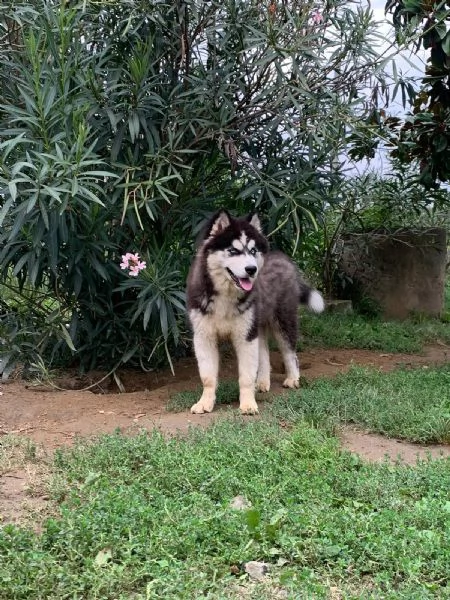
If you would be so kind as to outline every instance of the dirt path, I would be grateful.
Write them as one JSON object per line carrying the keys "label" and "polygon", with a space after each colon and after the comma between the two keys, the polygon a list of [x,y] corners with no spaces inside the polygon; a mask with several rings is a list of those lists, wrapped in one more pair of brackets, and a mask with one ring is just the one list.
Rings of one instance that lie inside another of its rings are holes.
{"label": "dirt path", "polygon": [[[43,386],[34,386],[21,381],[16,381],[0,384],[0,450],[2,434],[15,434],[34,441],[48,453],[58,446],[71,444],[77,436],[87,437],[105,432],[112,432],[118,428],[124,431],[158,428],[169,433],[186,431],[191,425],[205,426],[218,416],[230,410],[230,406],[220,406],[210,415],[192,415],[187,411],[180,413],[166,412],[167,401],[175,392],[196,389],[200,386],[195,359],[185,359],[176,364],[176,377],[168,371],[147,374],[125,371],[118,374],[126,393],[119,393],[112,377],[86,391],[80,390],[102,379],[103,373],[94,373],[84,378],[67,375],[56,382],[66,391]],[[310,349],[299,354],[303,377],[310,379],[345,372],[352,365],[369,365],[388,371],[403,365],[414,367],[445,363],[450,359],[449,347],[436,345],[428,347],[422,355],[391,354],[359,350]],[[27,465],[27,468],[11,469],[0,475],[0,523],[13,522],[27,523],[27,514],[35,527],[39,527],[39,513],[44,518],[49,509],[45,492],[40,491],[45,474]],[[389,455],[393,461],[400,456],[405,463],[414,464],[418,456],[450,456],[450,446],[421,446],[387,438],[344,426],[339,434],[343,447],[357,453],[364,459],[371,461],[382,461]],[[282,393],[282,362],[278,352],[272,354],[272,391]],[[225,356],[221,369],[221,378],[236,378],[236,365],[233,358]],[[264,409],[264,395],[257,400]],[[238,408],[233,404],[231,410]]]}
{"label": "dirt path", "polygon": [[[77,436],[88,436],[120,429],[157,427],[166,432],[184,431],[192,424],[205,425],[229,407],[219,407],[210,415],[191,415],[188,411],[181,413],[167,413],[166,405],[171,395],[177,391],[197,389],[199,382],[195,360],[191,358],[177,362],[175,378],[169,371],[148,374],[126,371],[118,374],[127,393],[119,393],[112,377],[88,391],[73,389],[87,386],[101,379],[101,374],[91,374],[89,378],[83,378],[66,376],[57,382],[65,391],[14,381],[0,385],[0,434],[12,433],[26,436],[50,448],[69,443]],[[359,350],[310,349],[299,354],[303,377],[310,379],[322,376],[330,376],[346,371],[352,364],[371,365],[388,371],[401,365],[419,366],[442,363],[449,360],[449,347],[436,345],[428,347],[422,355],[391,354]],[[276,351],[272,354],[273,376],[272,391],[282,393],[282,365],[280,355]],[[343,436],[343,444],[358,452],[359,444],[374,446],[375,436],[363,436],[360,442],[354,436]],[[226,357],[221,367],[221,378],[235,378],[236,366],[233,358]],[[382,449],[382,456],[390,446],[385,439]],[[264,395],[258,401],[264,407]],[[402,444],[402,450],[406,452],[406,444]],[[400,446],[396,443],[395,454]]]}

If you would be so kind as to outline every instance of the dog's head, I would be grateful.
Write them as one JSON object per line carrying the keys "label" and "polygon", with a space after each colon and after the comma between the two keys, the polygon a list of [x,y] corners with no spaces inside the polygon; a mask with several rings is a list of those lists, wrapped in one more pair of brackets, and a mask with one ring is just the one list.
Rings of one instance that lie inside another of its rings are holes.
{"label": "dog's head", "polygon": [[269,250],[268,242],[262,233],[260,221],[256,214],[251,214],[244,218],[237,219],[233,217],[225,210],[221,210],[211,219],[205,230],[202,247],[206,254],[208,268],[213,280],[220,287],[226,284],[233,286],[242,292],[247,293],[251,291],[258,274],[264,263],[264,254]]}

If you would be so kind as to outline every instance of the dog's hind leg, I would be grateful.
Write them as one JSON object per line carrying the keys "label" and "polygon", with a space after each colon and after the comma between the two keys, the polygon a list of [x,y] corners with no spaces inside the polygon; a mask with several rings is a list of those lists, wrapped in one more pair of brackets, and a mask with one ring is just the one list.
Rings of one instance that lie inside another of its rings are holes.
{"label": "dog's hind leg", "polygon": [[248,341],[239,337],[233,339],[238,361],[240,400],[240,410],[243,414],[252,415],[258,413],[258,407],[255,398],[255,387],[258,368],[258,338]]}
{"label": "dog's hind leg", "polygon": [[268,342],[268,331],[265,329],[261,329],[258,336],[259,346],[259,360],[256,387],[256,391],[261,392],[268,392],[270,389],[270,356]]}
{"label": "dog's hind leg", "polygon": [[215,404],[217,383],[218,382],[219,360],[219,352],[217,340],[203,334],[194,334],[194,348],[197,360],[200,376],[203,386],[203,390],[202,395],[199,401],[191,407],[191,412],[199,414],[207,412],[212,412]]}
{"label": "dog's hind leg", "polygon": [[283,387],[292,388],[299,388],[299,383],[300,373],[298,360],[296,352],[295,344],[293,339],[289,340],[286,335],[283,334],[281,330],[277,329],[274,333],[280,352],[281,352],[286,373],[286,377],[283,383]]}

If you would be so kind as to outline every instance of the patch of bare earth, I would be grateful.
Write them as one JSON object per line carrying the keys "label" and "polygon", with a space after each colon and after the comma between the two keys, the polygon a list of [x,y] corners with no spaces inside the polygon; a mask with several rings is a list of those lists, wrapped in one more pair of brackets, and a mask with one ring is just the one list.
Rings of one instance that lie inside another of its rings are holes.
{"label": "patch of bare earth", "polygon": [[6,436],[0,439],[0,525],[10,523],[25,525],[38,531],[43,520],[51,514],[54,507],[49,499],[48,488],[51,475],[51,462],[42,445],[37,445],[27,439],[16,436]]}
{"label": "patch of bare earth", "polygon": [[348,426],[342,428],[338,435],[342,445],[346,449],[357,454],[364,460],[371,462],[382,462],[386,460],[393,462],[399,461],[406,464],[412,465],[416,464],[418,459],[422,460],[430,457],[434,459],[450,457],[450,445],[441,444],[431,445],[425,445],[415,444],[401,440],[388,438],[384,436],[372,433],[353,427]]}
{"label": "patch of bare earth", "polygon": [[[0,445],[5,434],[23,437],[40,445],[48,451],[58,446],[71,444],[76,436],[87,437],[117,430],[128,431],[158,428],[167,433],[184,432],[191,426],[206,426],[218,416],[231,409],[226,406],[218,407],[212,414],[193,415],[188,412],[170,413],[166,411],[167,402],[175,392],[198,389],[199,381],[195,359],[190,358],[179,361],[175,366],[175,377],[168,371],[148,373],[124,371],[118,374],[125,393],[120,393],[113,378],[102,379],[103,373],[93,373],[83,378],[68,374],[55,381],[60,390],[50,386],[28,384],[17,380],[0,385]],[[348,349],[308,349],[299,355],[302,375],[309,379],[346,372],[352,365],[369,365],[387,371],[403,366],[415,367],[446,363],[449,359],[449,348],[441,345],[426,347],[423,355],[394,354]],[[343,446],[371,461],[384,460],[387,454],[394,460],[399,456],[406,462],[415,463],[418,455],[450,456],[450,446],[425,447],[389,439],[346,427],[340,432]],[[40,492],[32,493],[24,466],[4,471],[0,478],[0,517],[5,523],[23,518],[24,512],[18,509],[25,502],[33,506]],[[281,356],[276,352],[272,352],[272,393],[283,393],[282,383],[283,379]],[[236,363],[233,357],[225,356],[221,368],[221,378],[236,379]],[[259,395],[258,402],[264,407],[264,395]],[[45,504],[45,492],[41,493],[40,502]],[[238,408],[234,403],[232,409]]]}
{"label": "patch of bare earth", "polygon": [[33,477],[28,470],[19,469],[11,471],[0,477],[0,525],[8,523],[18,524],[29,527],[34,530],[39,531],[41,524],[52,512],[52,507],[46,492],[33,492],[30,481]]}

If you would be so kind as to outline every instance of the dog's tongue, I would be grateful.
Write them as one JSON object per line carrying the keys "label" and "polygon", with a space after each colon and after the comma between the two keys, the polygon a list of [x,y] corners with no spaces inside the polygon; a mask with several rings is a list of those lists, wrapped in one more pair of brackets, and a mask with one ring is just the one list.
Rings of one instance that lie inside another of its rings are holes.
{"label": "dog's tongue", "polygon": [[253,285],[250,279],[246,278],[239,278],[239,283],[241,287],[244,291],[251,291]]}

